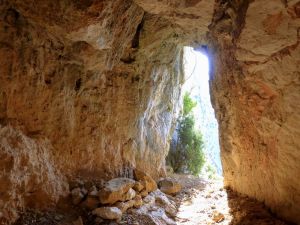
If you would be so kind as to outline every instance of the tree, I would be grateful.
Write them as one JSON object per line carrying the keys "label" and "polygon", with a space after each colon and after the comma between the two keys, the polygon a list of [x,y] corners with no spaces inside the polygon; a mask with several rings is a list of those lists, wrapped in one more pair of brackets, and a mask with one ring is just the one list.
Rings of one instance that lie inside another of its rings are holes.
{"label": "tree", "polygon": [[174,172],[186,172],[186,171],[195,175],[199,174],[205,162],[205,159],[203,151],[203,141],[201,133],[195,129],[195,119],[193,113],[193,109],[196,107],[197,103],[191,99],[190,94],[186,93],[183,99],[183,110],[181,115],[178,119],[177,123],[177,127],[170,146],[170,150],[167,159],[167,163],[173,168]]}

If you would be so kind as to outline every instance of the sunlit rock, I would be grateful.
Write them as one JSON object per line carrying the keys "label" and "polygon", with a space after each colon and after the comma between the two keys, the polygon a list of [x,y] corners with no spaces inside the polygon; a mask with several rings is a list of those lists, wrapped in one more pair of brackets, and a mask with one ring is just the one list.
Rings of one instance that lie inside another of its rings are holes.
{"label": "sunlit rock", "polygon": [[101,208],[96,208],[96,209],[92,211],[92,214],[100,217],[104,219],[115,220],[120,220],[122,216],[122,212],[119,208],[115,207],[99,207]]}
{"label": "sunlit rock", "polygon": [[145,191],[149,192],[153,191],[157,189],[157,185],[156,183],[151,176],[150,176],[144,172],[137,170],[135,170],[134,173],[136,180],[137,180],[144,186],[145,190]]}
{"label": "sunlit rock", "polygon": [[104,204],[112,204],[118,201],[122,201],[131,199],[135,197],[135,191],[131,188],[134,186],[135,182],[134,180],[127,178],[116,178],[109,181],[102,190],[99,191],[99,198],[101,203]]}
{"label": "sunlit rock", "polygon": [[169,178],[167,178],[160,180],[158,183],[159,189],[166,194],[167,194],[171,195],[176,194],[181,191],[182,187],[180,183],[173,179]]}

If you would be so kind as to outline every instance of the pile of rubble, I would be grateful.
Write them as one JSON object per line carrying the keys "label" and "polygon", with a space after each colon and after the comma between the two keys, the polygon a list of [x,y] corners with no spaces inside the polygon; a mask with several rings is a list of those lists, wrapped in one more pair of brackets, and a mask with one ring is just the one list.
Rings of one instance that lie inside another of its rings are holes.
{"label": "pile of rubble", "polygon": [[[177,193],[181,190],[181,185],[173,179],[167,178],[161,179],[157,184],[150,176],[143,172],[136,170],[134,172],[134,179],[121,177],[110,180],[100,188],[98,188],[94,185],[86,189],[83,184],[76,187],[71,190],[72,203],[77,206],[81,207],[90,211],[93,216],[95,216],[95,221],[99,224],[106,220],[113,220],[117,223],[120,223],[124,214],[128,211],[135,214],[147,217],[148,220],[152,220],[153,224],[175,224],[173,219],[177,212],[176,205],[171,196]],[[76,225],[82,225],[83,223],[80,216],[76,221],[72,222]],[[161,220],[162,222],[157,222],[154,220]]]}

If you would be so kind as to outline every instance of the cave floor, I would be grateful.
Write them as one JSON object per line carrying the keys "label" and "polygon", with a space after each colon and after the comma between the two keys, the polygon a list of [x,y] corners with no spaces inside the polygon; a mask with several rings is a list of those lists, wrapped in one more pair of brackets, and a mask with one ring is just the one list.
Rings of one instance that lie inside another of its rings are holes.
{"label": "cave floor", "polygon": [[178,207],[178,212],[176,216],[176,223],[182,225],[211,225],[215,224],[226,225],[284,225],[288,224],[276,218],[263,204],[245,196],[240,195],[233,191],[224,189],[222,181],[206,181],[200,178],[184,175],[174,175],[183,186],[183,190],[175,197]]}
{"label": "cave floor", "polygon": [[[263,204],[256,201],[245,196],[242,196],[230,190],[224,189],[221,181],[207,181],[203,179],[188,175],[171,175],[182,184],[183,188],[175,197],[169,196],[169,199],[175,201],[178,211],[175,217],[170,217],[170,222],[168,223],[159,220],[148,219],[151,217],[142,217],[131,212],[125,214],[119,223],[112,221],[95,222],[88,213],[76,208],[65,206],[63,210],[51,212],[40,212],[30,211],[23,213],[19,220],[14,225],[96,225],[100,224],[115,225],[119,224],[144,225],[221,225],[288,225],[288,224],[276,218]],[[74,222],[79,215],[83,218],[83,223]]]}

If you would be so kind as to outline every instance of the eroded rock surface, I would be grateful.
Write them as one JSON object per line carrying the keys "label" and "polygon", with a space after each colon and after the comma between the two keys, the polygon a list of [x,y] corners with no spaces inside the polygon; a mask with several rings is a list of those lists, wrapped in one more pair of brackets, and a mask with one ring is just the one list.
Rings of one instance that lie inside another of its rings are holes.
{"label": "eroded rock surface", "polygon": [[175,115],[178,110],[180,91],[180,84],[182,80],[182,51],[178,35],[182,29],[174,27],[165,19],[158,16],[147,14],[141,7],[130,1],[65,1],[65,3],[44,0],[35,6],[29,1],[17,1],[1,1],[0,34],[1,49],[0,116],[2,124],[11,124],[34,138],[41,136],[48,138],[52,145],[55,164],[69,176],[76,174],[102,177],[107,179],[121,175],[132,176],[132,168],[136,167],[147,172],[156,178],[164,172],[164,158],[167,153],[170,134]]}
{"label": "eroded rock surface", "polygon": [[57,202],[59,198],[67,195],[68,186],[64,176],[60,172],[54,165],[51,153],[52,147],[48,140],[43,139],[35,140],[25,135],[20,131],[9,126],[5,127],[0,126],[0,224],[4,224],[12,222],[10,219],[14,219],[18,217],[19,211],[29,208],[38,208],[42,210],[51,209]]}
{"label": "eroded rock surface", "polygon": [[[69,178],[78,175],[108,179],[118,176],[133,177],[132,168],[138,168],[156,178],[164,174],[164,159],[168,149],[168,142],[179,104],[180,86],[182,79],[182,51],[178,35],[182,29],[174,27],[164,18],[146,13],[141,7],[131,1],[52,1],[44,0],[35,5],[32,1],[0,1],[0,121],[2,126],[10,126],[19,130],[34,141],[44,137],[52,147],[44,151],[53,157],[53,167]],[[8,213],[0,211],[1,216],[12,222],[17,216],[17,206],[24,204],[19,202],[19,198],[13,198],[14,202]],[[7,184],[11,172],[10,168],[2,167],[3,178]],[[51,171],[51,167],[45,167],[45,178]],[[58,198],[59,194],[54,191],[50,198]],[[1,196],[4,205],[10,200]],[[42,175],[37,173],[37,179],[43,180]],[[48,188],[47,180],[41,190]],[[16,180],[23,179],[16,173]],[[33,162],[39,157],[32,155]],[[63,179],[58,179],[54,182],[62,182]],[[15,185],[11,185],[13,194]],[[39,154],[35,150],[31,154]]]}
{"label": "eroded rock surface", "polygon": [[299,29],[300,25],[299,10],[299,1],[257,1],[244,1],[239,3],[225,4],[219,3],[211,27],[210,36],[212,43],[214,62],[214,72],[211,78],[213,101],[219,123],[221,135],[220,137],[222,162],[226,184],[239,192],[246,194],[264,202],[275,212],[286,219],[296,222],[300,222],[300,168],[299,159],[300,135],[299,131],[300,123],[299,117],[300,107],[300,63]]}

